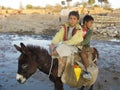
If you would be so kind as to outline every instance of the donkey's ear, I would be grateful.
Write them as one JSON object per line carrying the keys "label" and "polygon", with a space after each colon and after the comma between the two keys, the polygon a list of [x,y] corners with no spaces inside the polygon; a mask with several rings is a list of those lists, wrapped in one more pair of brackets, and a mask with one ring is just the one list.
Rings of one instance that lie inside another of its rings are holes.
{"label": "donkey's ear", "polygon": [[22,51],[21,47],[20,47],[15,44],[14,45],[14,46],[16,49],[17,50],[21,52],[22,52]]}
{"label": "donkey's ear", "polygon": [[22,51],[22,53],[27,54],[29,54],[30,53],[27,47],[22,43],[20,43]]}
{"label": "donkey's ear", "polygon": [[21,48],[26,48],[26,47],[22,42],[21,44],[20,42]]}

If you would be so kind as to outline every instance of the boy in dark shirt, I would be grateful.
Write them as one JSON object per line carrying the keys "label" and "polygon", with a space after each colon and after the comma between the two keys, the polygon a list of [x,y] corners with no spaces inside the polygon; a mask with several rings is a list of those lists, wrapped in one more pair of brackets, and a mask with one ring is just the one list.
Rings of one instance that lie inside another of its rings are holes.
{"label": "boy in dark shirt", "polygon": [[83,23],[82,27],[83,33],[83,38],[84,38],[82,42],[79,44],[83,46],[83,48],[80,54],[81,54],[82,62],[85,67],[86,70],[84,74],[83,73],[83,78],[90,79],[92,78],[91,75],[87,70],[89,66],[89,62],[87,52],[87,50],[90,50],[90,42],[92,35],[92,30],[90,29],[92,26],[94,20],[92,16],[88,15],[86,15],[83,19]]}

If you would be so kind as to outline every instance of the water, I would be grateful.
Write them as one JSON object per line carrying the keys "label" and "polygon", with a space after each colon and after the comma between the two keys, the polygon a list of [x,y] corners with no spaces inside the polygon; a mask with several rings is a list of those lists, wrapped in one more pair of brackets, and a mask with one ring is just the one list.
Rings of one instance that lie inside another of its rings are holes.
{"label": "water", "polygon": [[[43,73],[39,71],[37,71],[30,79],[29,78],[25,84],[19,84],[16,80],[16,76],[18,61],[17,61],[20,54],[21,53],[17,52],[13,45],[15,44],[19,45],[22,41],[26,46],[28,44],[37,45],[47,49],[48,51],[48,48],[51,42],[52,36],[36,35],[25,35],[7,34],[0,34],[0,90],[53,90],[53,84],[48,78],[48,76]],[[98,64],[100,72],[98,78],[98,79],[95,85],[95,90],[119,90],[120,86],[119,87],[120,82],[119,78],[120,74],[120,70],[117,68],[120,68],[120,42],[119,40],[103,41],[96,41],[92,40],[91,43],[91,45],[97,48],[99,52],[100,56],[100,59],[98,60]],[[77,90],[74,88],[70,88],[69,86],[65,85],[64,84],[65,90]],[[106,76],[106,74],[109,74],[109,76]],[[116,79],[113,78],[117,77],[116,78]],[[107,80],[107,82],[104,81]]]}

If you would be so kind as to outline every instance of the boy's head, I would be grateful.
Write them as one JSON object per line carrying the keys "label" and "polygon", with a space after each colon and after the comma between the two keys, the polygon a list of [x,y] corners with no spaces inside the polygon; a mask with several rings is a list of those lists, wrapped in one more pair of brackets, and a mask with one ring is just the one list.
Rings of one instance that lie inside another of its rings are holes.
{"label": "boy's head", "polygon": [[94,19],[91,15],[86,15],[83,19],[83,25],[87,27],[87,28],[91,28],[93,23]]}
{"label": "boy's head", "polygon": [[74,27],[79,21],[79,13],[76,11],[71,11],[68,16],[68,20],[71,26]]}

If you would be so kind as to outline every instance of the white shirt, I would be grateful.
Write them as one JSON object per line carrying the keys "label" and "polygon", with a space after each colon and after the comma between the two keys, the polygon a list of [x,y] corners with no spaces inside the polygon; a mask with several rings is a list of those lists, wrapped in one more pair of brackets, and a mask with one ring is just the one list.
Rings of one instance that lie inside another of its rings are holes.
{"label": "white shirt", "polygon": [[68,34],[68,39],[71,39],[72,35],[72,34],[74,27],[69,27]]}

